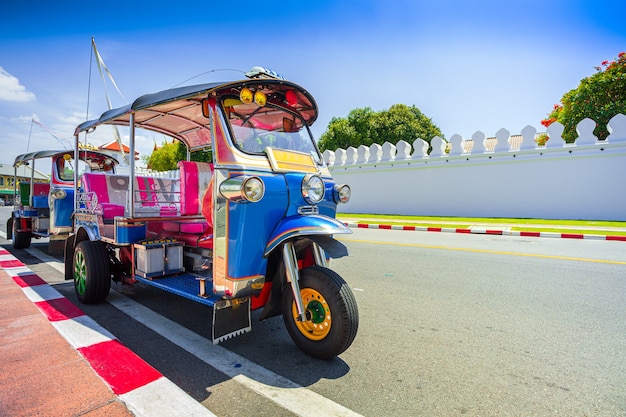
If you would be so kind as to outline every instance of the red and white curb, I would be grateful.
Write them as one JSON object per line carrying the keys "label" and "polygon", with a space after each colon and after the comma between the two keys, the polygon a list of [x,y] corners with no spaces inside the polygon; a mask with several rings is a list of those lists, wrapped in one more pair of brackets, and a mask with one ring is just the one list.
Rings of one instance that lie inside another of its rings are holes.
{"label": "red and white curb", "polygon": [[157,417],[178,415],[191,416],[215,416],[211,412],[126,347],[109,332],[94,321],[55,289],[34,273],[5,249],[0,249],[0,267],[9,274],[14,281],[72,347],[82,355],[92,368],[135,416]]}
{"label": "red and white curb", "polygon": [[383,224],[378,224],[356,223],[349,222],[344,224],[348,227],[355,228],[395,230],[413,231],[442,232],[468,234],[479,234],[498,235],[511,236],[534,237],[566,238],[569,239],[586,239],[616,241],[626,241],[626,235],[622,236],[611,236],[587,234],[558,233],[552,232],[509,231],[511,230],[494,229],[492,230],[480,227],[466,228],[447,228],[416,226],[410,226]]}

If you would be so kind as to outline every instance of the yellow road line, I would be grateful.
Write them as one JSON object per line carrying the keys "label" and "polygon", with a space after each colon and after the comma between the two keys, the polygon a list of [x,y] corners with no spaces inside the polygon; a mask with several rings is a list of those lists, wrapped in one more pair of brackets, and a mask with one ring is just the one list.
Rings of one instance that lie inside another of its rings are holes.
{"label": "yellow road line", "polygon": [[339,240],[349,242],[364,243],[390,245],[436,249],[481,253],[527,257],[531,257],[545,259],[551,259],[575,261],[621,265],[626,265],[626,261],[619,261],[595,259],[553,255],[535,254],[523,253],[519,252],[501,251],[482,249],[463,248],[435,245],[429,245],[413,243],[407,243],[389,242],[342,238],[337,237]]}

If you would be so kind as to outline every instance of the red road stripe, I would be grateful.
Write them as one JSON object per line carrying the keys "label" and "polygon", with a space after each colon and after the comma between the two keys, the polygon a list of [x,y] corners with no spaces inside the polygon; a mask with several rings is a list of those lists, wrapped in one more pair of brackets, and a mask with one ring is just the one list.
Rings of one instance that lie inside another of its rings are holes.
{"label": "red road stripe", "polygon": [[520,234],[520,236],[533,237],[541,237],[541,233],[539,232],[535,232],[521,231]]}
{"label": "red road stripe", "polygon": [[116,395],[121,395],[143,386],[160,378],[162,374],[152,367],[130,350],[124,346],[117,340],[112,340],[77,349],[84,356],[96,373],[106,381]]}
{"label": "red road stripe", "polygon": [[487,230],[486,229],[485,234],[492,235],[502,235],[503,233],[503,231],[499,230]]}
{"label": "red road stripe", "polygon": [[26,275],[12,276],[13,280],[22,288],[47,284],[44,280],[37,275],[33,273]]}
{"label": "red road stripe", "polygon": [[427,231],[432,232],[441,232],[442,230],[442,228],[428,227],[427,226]]}
{"label": "red road stripe", "polygon": [[16,259],[12,260],[6,260],[0,261],[0,267],[3,268],[7,268],[22,267],[26,265],[20,261]]}
{"label": "red road stripe", "polygon": [[416,229],[416,227],[414,226],[403,226],[403,229],[401,230],[415,231]]}
{"label": "red road stripe", "polygon": [[0,248],[0,255],[9,255],[10,253],[9,251],[3,248]]}
{"label": "red road stripe", "polygon": [[83,311],[70,302],[67,298],[59,298],[51,300],[38,302],[34,303],[46,316],[50,322],[65,320],[85,315]]}
{"label": "red road stripe", "polygon": [[386,229],[390,230],[392,227],[391,225],[379,225],[379,229]]}
{"label": "red road stripe", "polygon": [[357,226],[359,228],[368,228],[369,226],[369,224],[358,223]]}
{"label": "red road stripe", "polygon": [[467,234],[471,233],[471,231],[470,229],[462,228],[458,228],[454,230],[456,231],[454,232],[458,233],[462,233]]}
{"label": "red road stripe", "polygon": [[584,239],[584,235],[582,234],[574,234],[562,233],[561,238],[579,239]]}

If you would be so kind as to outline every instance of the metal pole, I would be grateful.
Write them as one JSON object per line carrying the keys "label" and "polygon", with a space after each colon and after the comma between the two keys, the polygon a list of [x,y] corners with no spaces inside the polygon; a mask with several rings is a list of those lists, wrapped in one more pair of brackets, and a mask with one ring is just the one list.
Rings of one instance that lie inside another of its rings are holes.
{"label": "metal pole", "polygon": [[[295,252],[293,245],[293,243],[288,241],[283,246],[283,256],[287,280],[291,284],[299,320],[302,321],[306,321],[306,315],[304,310],[302,297],[300,292],[299,281],[299,274]],[[288,312],[284,312],[284,314],[288,314]]]}
{"label": "metal pole", "polygon": [[[129,181],[130,199],[130,217],[133,218],[135,217],[135,207],[134,203],[135,199],[135,180],[134,182],[135,174],[135,113],[131,113],[129,126],[130,130],[129,145],[130,149],[129,153],[130,153],[129,161],[130,169]],[[122,148],[122,144],[120,141],[120,148]]]}

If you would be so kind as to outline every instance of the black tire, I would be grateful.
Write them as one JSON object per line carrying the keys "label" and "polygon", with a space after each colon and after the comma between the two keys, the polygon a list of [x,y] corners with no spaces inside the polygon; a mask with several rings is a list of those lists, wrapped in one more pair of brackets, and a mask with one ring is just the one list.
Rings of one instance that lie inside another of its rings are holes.
{"label": "black tire", "polygon": [[[18,249],[24,249],[30,247],[32,237],[31,232],[16,231],[15,226],[15,221],[13,224],[12,244],[13,248]],[[19,218],[18,221],[19,223]]]}
{"label": "black tire", "polygon": [[12,215],[7,221],[6,229],[7,233],[7,238],[8,240],[12,240],[13,232],[13,228],[14,218],[13,213]]}
{"label": "black tire", "polygon": [[74,255],[75,250],[74,248],[74,244],[76,237],[75,235],[71,235],[65,240],[64,245],[64,276],[65,280],[70,280],[74,279]]}
{"label": "black tire", "polygon": [[358,330],[359,318],[357,304],[351,289],[339,275],[330,269],[318,266],[311,266],[300,271],[300,292],[302,296],[307,317],[305,322],[298,321],[294,298],[288,283],[283,291],[283,318],[288,332],[295,343],[301,350],[314,357],[322,359],[330,359],[344,352],[352,343]]}
{"label": "black tire", "polygon": [[101,242],[84,240],[80,242],[75,248],[73,260],[73,270],[74,286],[76,294],[79,300],[86,304],[90,304],[99,302],[105,299],[108,295],[110,290],[111,282],[110,268],[109,259],[105,245]]}

